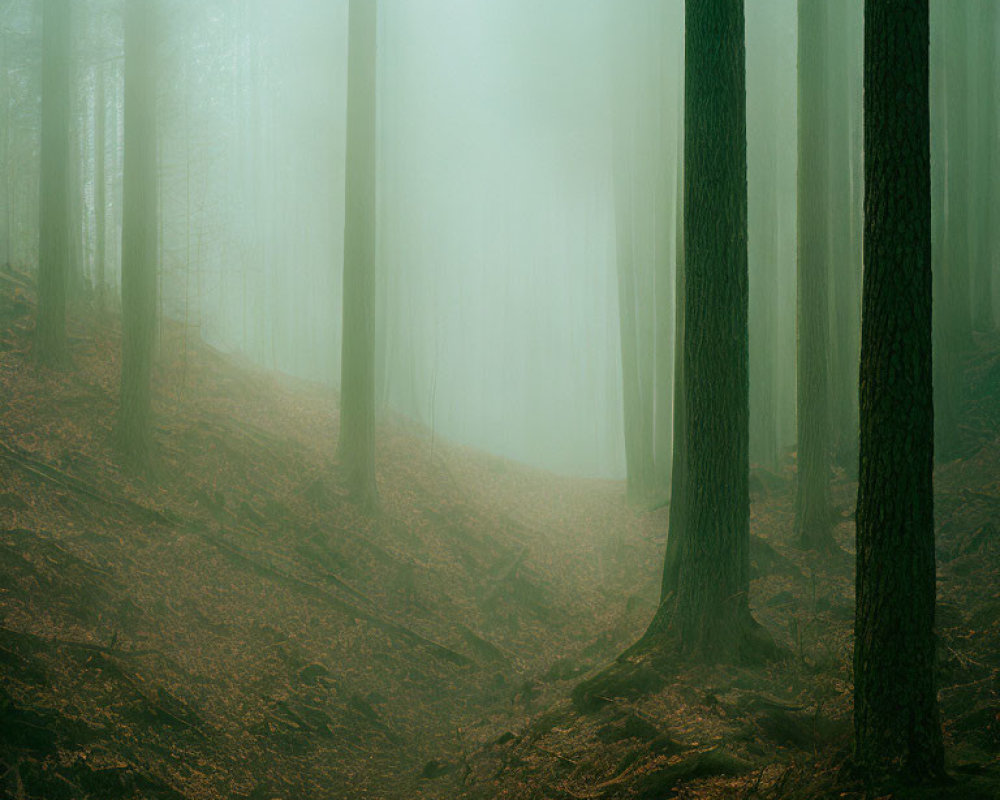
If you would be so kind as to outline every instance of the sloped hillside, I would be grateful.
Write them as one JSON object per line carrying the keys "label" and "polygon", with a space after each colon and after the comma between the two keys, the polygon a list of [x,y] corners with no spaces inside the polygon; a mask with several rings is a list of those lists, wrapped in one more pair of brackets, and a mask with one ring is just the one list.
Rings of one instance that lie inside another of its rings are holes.
{"label": "sloped hillside", "polygon": [[564,692],[584,669],[607,660],[639,631],[653,609],[663,516],[639,519],[622,508],[619,484],[562,479],[431,441],[401,420],[386,420],[379,430],[378,453],[382,514],[365,518],[341,495],[336,476],[337,396],[321,387],[255,370],[164,328],[156,384],[159,456],[156,475],[145,481],[118,466],[113,445],[118,366],[116,321],[80,309],[71,319],[72,363],[56,373],[38,369],[30,358],[31,288],[21,276],[5,275],[0,315],[0,590],[0,715],[0,783],[16,797],[451,797],[465,776],[461,753],[497,737]]}

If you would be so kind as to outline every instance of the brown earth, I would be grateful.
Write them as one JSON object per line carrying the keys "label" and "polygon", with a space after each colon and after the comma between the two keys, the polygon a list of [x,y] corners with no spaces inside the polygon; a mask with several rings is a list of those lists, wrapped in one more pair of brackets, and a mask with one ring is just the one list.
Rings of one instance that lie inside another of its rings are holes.
{"label": "brown earth", "polygon": [[[665,509],[638,515],[625,507],[620,483],[563,478],[428,438],[422,430],[387,415],[379,427],[377,460],[382,512],[366,518],[340,493],[336,464],[337,395],[319,386],[258,370],[163,327],[156,381],[157,470],[147,481],[118,466],[114,442],[119,340],[117,321],[80,308],[71,319],[71,361],[63,371],[41,370],[31,360],[32,289],[23,275],[0,273],[0,717],[0,795],[29,798],[532,798],[864,796],[841,767],[849,748],[853,485],[840,475],[835,488],[842,556],[818,560],[791,547],[791,470],[754,472],[752,601],[757,617],[786,646],[790,657],[766,669],[636,666],[634,680],[575,707],[570,692],[638,638],[655,609],[666,523]],[[938,484],[942,709],[950,764],[962,797],[997,797],[1000,772],[1000,588],[996,580],[1000,551],[1000,343],[989,340],[971,363],[970,456],[940,469]]]}

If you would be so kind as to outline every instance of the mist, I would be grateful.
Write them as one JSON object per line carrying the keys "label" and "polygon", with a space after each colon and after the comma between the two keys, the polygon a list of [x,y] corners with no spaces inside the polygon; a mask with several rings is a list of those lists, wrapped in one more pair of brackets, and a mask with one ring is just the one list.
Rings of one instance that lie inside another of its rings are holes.
{"label": "mist", "polygon": [[995,751],[1000,432],[1000,224],[1000,4],[979,0],[0,0],[0,794],[16,797],[326,797],[531,798],[907,796],[907,784],[942,797],[993,797],[1000,783]]}

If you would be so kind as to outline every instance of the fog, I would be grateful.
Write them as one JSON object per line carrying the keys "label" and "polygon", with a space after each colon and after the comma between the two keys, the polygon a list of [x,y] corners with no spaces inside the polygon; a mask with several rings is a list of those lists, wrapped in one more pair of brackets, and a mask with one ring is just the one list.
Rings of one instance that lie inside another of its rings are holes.
{"label": "fog", "polygon": [[[617,240],[626,235],[634,257],[639,301],[653,301],[653,262],[664,287],[673,283],[682,84],[683,10],[679,2],[574,0],[493,3],[462,0],[412,0],[379,8],[377,71],[377,396],[379,408],[409,416],[436,436],[563,473],[622,478],[626,472]],[[197,337],[269,368],[336,385],[340,378],[346,76],[346,4],[323,2],[171,2],[163,2],[158,25],[158,143],[161,311]],[[753,332],[768,344],[755,349],[754,368],[774,409],[754,434],[755,460],[773,462],[794,437],[794,372],[763,365],[789,366],[794,359],[794,17],[792,0],[758,0],[747,7],[750,233]],[[82,23],[73,32],[74,138],[83,186],[76,268],[93,280],[96,270],[93,154],[97,81],[105,82],[107,280],[118,282],[122,116],[121,12],[113,1],[83,0],[72,5]],[[31,162],[37,158],[30,119],[19,122],[37,79],[25,67],[7,72],[9,197],[32,197]],[[6,201],[11,263],[27,263],[35,245],[33,204]],[[12,43],[27,49],[41,22],[31,2],[8,0],[5,17]],[[673,317],[657,322],[666,357],[657,380],[666,420],[672,391]],[[616,227],[615,169],[635,211],[627,232]],[[656,435],[669,453],[671,431],[663,424]],[[630,154],[615,161],[615,141]],[[650,327],[636,337],[652,342]]]}

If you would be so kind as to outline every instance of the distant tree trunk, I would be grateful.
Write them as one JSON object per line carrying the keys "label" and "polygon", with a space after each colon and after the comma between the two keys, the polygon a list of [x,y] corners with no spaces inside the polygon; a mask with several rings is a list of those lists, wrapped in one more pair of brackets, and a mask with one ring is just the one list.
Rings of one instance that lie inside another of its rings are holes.
{"label": "distant tree trunk", "polygon": [[993,271],[996,265],[998,236],[996,230],[991,228],[991,219],[1000,196],[995,184],[1000,178],[994,174],[998,159],[994,151],[998,145],[997,132],[997,105],[1000,101],[1000,92],[997,87],[997,33],[998,6],[996,0],[982,0],[979,4],[979,24],[976,33],[981,45],[981,49],[976,78],[979,100],[976,104],[979,120],[975,128],[979,145],[976,150],[979,167],[978,181],[981,193],[977,195],[975,236],[977,244],[977,257],[973,264],[973,327],[980,331],[991,331],[994,327],[993,294]]}
{"label": "distant tree trunk", "polygon": [[12,188],[11,171],[11,113],[12,109],[11,94],[11,83],[7,65],[8,42],[4,40],[4,35],[0,32],[0,83],[3,87],[2,114],[0,118],[0,134],[2,134],[2,155],[5,172],[3,176],[3,211],[0,220],[0,268],[7,268],[11,266],[11,239],[13,233],[11,223]]}
{"label": "distant tree trunk", "polygon": [[747,211],[744,6],[742,0],[689,0],[685,9],[685,119],[684,210],[685,276],[684,369],[687,473],[683,495],[685,520],[676,567],[676,586],[660,606],[646,636],[675,641],[681,652],[712,660],[745,660],[760,656],[766,639],[749,612],[749,459]]}
{"label": "distant tree trunk", "polygon": [[106,255],[106,187],[105,164],[105,71],[103,62],[98,64],[95,77],[94,168],[95,248],[95,279],[98,310],[102,312],[106,309],[106,277],[105,273]]}
{"label": "distant tree trunk", "polygon": [[66,357],[66,301],[70,236],[69,201],[70,95],[70,0],[43,0],[41,167],[39,234],[38,312],[36,334],[37,357],[43,364],[55,364]]}
{"label": "distant tree trunk", "polygon": [[152,436],[151,409],[151,373],[157,318],[157,175],[155,96],[155,4],[146,0],[128,0],[125,9],[125,70],[122,259],[122,365],[119,428],[120,443],[127,458],[141,468],[147,468],[151,457]]}
{"label": "distant tree trunk", "polygon": [[931,97],[932,131],[931,140],[934,156],[932,160],[932,199],[933,279],[935,312],[933,332],[935,455],[941,462],[955,458],[962,449],[959,425],[961,398],[958,363],[962,352],[954,307],[958,298],[951,278],[956,262],[953,253],[955,233],[957,223],[953,196],[956,192],[954,184],[960,171],[956,166],[961,159],[954,151],[960,146],[951,119],[955,107],[964,103],[964,99],[951,95],[954,54],[950,53],[953,9],[943,1],[931,4]]}
{"label": "distant tree trunk", "polygon": [[931,216],[928,70],[929,0],[865,0],[864,96],[865,212],[862,347],[860,367],[860,473],[858,490],[854,716],[856,761],[874,774],[887,771],[915,776],[936,774],[942,770],[942,744],[935,689],[933,453]]}
{"label": "distant tree trunk", "polygon": [[[636,262],[634,237],[635,223],[633,212],[634,195],[632,169],[626,159],[619,157],[614,171],[617,267],[623,390],[624,429],[626,461],[626,499],[631,504],[643,504],[651,499],[654,472],[651,389],[642,378],[651,365],[644,356],[648,348],[640,318],[643,312],[639,305],[652,299],[641,297],[637,286],[640,267]],[[615,150],[626,149],[620,142]]]}
{"label": "distant tree trunk", "polygon": [[345,228],[344,235],[342,368],[341,381],[341,420],[339,450],[347,486],[357,501],[368,510],[378,505],[374,449],[375,427],[375,223],[376,201],[375,146],[376,29],[377,0],[350,0],[349,18]]}
{"label": "distant tree trunk", "polygon": [[861,203],[854,185],[860,153],[860,142],[854,137],[860,110],[860,24],[862,9],[859,0],[842,0],[825,4],[827,21],[825,72],[828,156],[828,235],[829,249],[828,272],[829,341],[828,382],[830,427],[829,444],[831,462],[843,467],[852,476],[856,476],[858,445],[858,371],[860,318],[861,243],[858,234]]}
{"label": "distant tree trunk", "polygon": [[945,279],[942,285],[947,293],[944,304],[938,304],[940,321],[952,328],[950,338],[955,351],[948,356],[954,360],[971,348],[970,220],[971,216],[970,189],[970,113],[969,74],[967,50],[969,42],[967,17],[972,4],[963,2],[943,2],[947,29],[945,56],[948,62],[946,93],[948,98],[946,124],[948,128],[947,140],[948,188],[947,205]]}
{"label": "distant tree trunk", "polygon": [[797,361],[797,486],[795,524],[796,538],[801,546],[813,549],[828,549],[833,546],[829,493],[830,465],[828,391],[828,256],[830,184],[827,166],[825,68],[828,31],[826,0],[798,0],[798,134]]}

